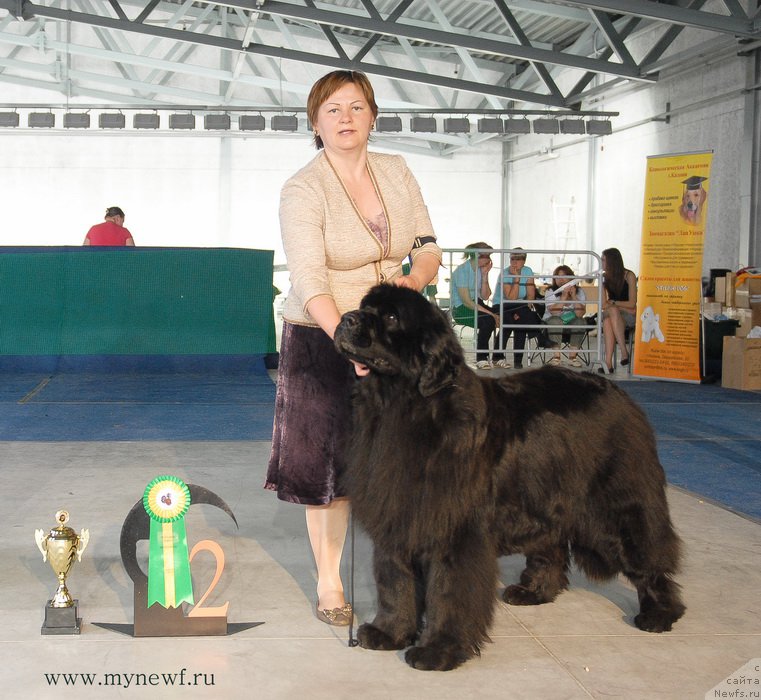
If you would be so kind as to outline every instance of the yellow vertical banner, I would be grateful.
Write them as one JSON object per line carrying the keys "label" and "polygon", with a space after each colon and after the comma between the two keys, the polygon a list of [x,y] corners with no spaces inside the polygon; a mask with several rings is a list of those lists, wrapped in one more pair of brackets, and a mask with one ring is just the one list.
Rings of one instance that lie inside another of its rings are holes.
{"label": "yellow vertical banner", "polygon": [[639,278],[638,283],[635,346],[633,372],[637,376],[676,380],[700,382],[700,304],[702,293],[702,264],[706,215],[709,196],[709,178],[712,152],[647,157],[647,164]]}

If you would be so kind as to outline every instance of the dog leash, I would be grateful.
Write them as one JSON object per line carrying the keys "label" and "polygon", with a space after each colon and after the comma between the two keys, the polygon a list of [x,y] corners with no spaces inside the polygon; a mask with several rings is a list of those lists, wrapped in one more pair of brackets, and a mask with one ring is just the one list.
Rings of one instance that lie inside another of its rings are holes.
{"label": "dog leash", "polygon": [[349,596],[352,609],[352,614],[350,620],[348,632],[349,633],[348,646],[355,647],[359,645],[358,641],[354,636],[353,630],[354,622],[355,598],[354,571],[355,573],[355,537],[353,513],[350,512],[350,575],[349,588],[350,586]]}

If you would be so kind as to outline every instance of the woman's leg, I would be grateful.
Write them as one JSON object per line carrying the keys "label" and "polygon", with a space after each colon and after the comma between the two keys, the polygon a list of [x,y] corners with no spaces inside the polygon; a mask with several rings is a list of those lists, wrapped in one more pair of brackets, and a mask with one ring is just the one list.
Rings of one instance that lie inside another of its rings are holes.
{"label": "woman's leg", "polygon": [[541,332],[535,329],[525,330],[520,326],[538,324],[540,321],[538,315],[528,307],[527,302],[522,302],[514,307],[510,312],[508,316],[508,322],[516,325],[514,340],[514,364],[516,368],[522,367],[525,353],[523,352],[527,335],[532,337]]}
{"label": "woman's leg", "polygon": [[[543,321],[543,322],[548,325],[548,337],[560,348],[563,335],[564,324],[560,316],[551,316]],[[559,352],[554,353],[553,360],[557,360],[559,362],[561,359],[561,353]]]}
{"label": "woman's leg", "polygon": [[505,303],[501,305],[499,304],[492,306],[492,311],[501,318],[500,328],[498,328],[495,337],[495,346],[498,350],[493,355],[494,361],[504,359],[505,355],[504,351],[512,335],[513,328],[504,326],[511,323],[509,314],[510,304]]}
{"label": "woman's leg", "polygon": [[496,328],[496,323],[492,316],[479,311],[478,316],[477,343],[477,352],[476,357],[477,361],[489,360],[489,341]]}
{"label": "woman's leg", "polygon": [[628,351],[626,347],[625,332],[625,324],[624,319],[619,309],[613,306],[609,311],[609,315],[611,320],[612,330],[616,343],[620,348],[622,360],[628,360]]}
{"label": "woman's leg", "polygon": [[582,318],[577,317],[569,323],[567,329],[569,333],[569,359],[574,360],[577,356],[577,352],[581,346],[584,337],[585,331],[584,329],[574,328],[575,325],[581,327],[586,325],[586,321]]}
{"label": "woman's leg", "polygon": [[346,603],[340,575],[340,562],[348,526],[350,506],[347,498],[336,499],[327,505],[313,506],[306,506],[306,519],[309,538],[317,569],[318,608],[330,610],[343,607]]}
{"label": "woman's leg", "polygon": [[615,337],[611,317],[611,315],[606,311],[603,319],[602,326],[605,349],[605,364],[608,369],[612,369],[613,356],[615,345]]}

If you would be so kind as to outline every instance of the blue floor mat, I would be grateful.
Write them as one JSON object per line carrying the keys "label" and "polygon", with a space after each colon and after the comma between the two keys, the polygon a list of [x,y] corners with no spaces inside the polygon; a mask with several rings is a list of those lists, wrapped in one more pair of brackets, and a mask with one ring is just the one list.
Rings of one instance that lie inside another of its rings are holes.
{"label": "blue floor mat", "polygon": [[48,375],[28,372],[17,374],[3,372],[0,381],[0,440],[45,441],[168,440],[188,441],[199,440],[270,440],[274,413],[275,385],[266,372],[250,371],[226,372],[215,370],[204,373],[193,372],[141,373],[91,372],[80,371]]}
{"label": "blue floor mat", "polygon": [[[275,386],[266,371],[240,364],[225,372],[224,366],[186,367],[179,371],[136,368],[126,372],[124,366],[98,370],[55,366],[54,372],[0,370],[0,440],[45,441],[123,441],[270,440],[274,413]],[[659,452],[669,482],[750,517],[761,519],[761,392],[741,392],[716,386],[650,381],[631,381],[618,384],[642,406],[656,430]]]}
{"label": "blue floor mat", "polygon": [[105,375],[58,375],[42,381],[33,395],[28,400],[34,403],[68,403],[84,401],[90,403],[186,403],[192,404],[211,403],[235,404],[268,403],[274,399],[274,386],[269,376],[227,375],[150,374],[132,375],[109,374]]}
{"label": "blue floor mat", "polygon": [[726,389],[716,385],[704,385],[663,382],[623,382],[619,385],[642,406],[654,427],[657,437],[659,454],[669,482],[721,504],[736,512],[761,520],[761,392]]}

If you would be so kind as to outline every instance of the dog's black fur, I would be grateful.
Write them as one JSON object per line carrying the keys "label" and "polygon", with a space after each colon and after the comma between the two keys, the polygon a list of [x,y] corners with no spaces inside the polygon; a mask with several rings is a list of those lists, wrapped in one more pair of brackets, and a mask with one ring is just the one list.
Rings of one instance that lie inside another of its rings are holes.
{"label": "dog's black fur", "polygon": [[549,367],[497,378],[481,378],[466,366],[460,346],[445,315],[415,291],[383,284],[368,292],[359,310],[345,314],[334,336],[337,350],[372,370],[357,385],[346,481],[354,515],[372,537],[379,610],[374,620],[358,628],[360,646],[373,649],[407,649],[406,661],[416,669],[450,670],[480,652],[492,620],[500,554],[524,553],[527,563],[518,583],[507,587],[502,598],[509,604],[530,605],[551,602],[567,586],[570,556],[591,579],[604,580],[623,572],[637,588],[640,609],[633,621],[639,629],[654,632],[668,631],[685,610],[673,579],[679,563],[680,542],[671,524],[665,493],[665,479],[651,427],[642,411],[614,384],[598,376]]}

